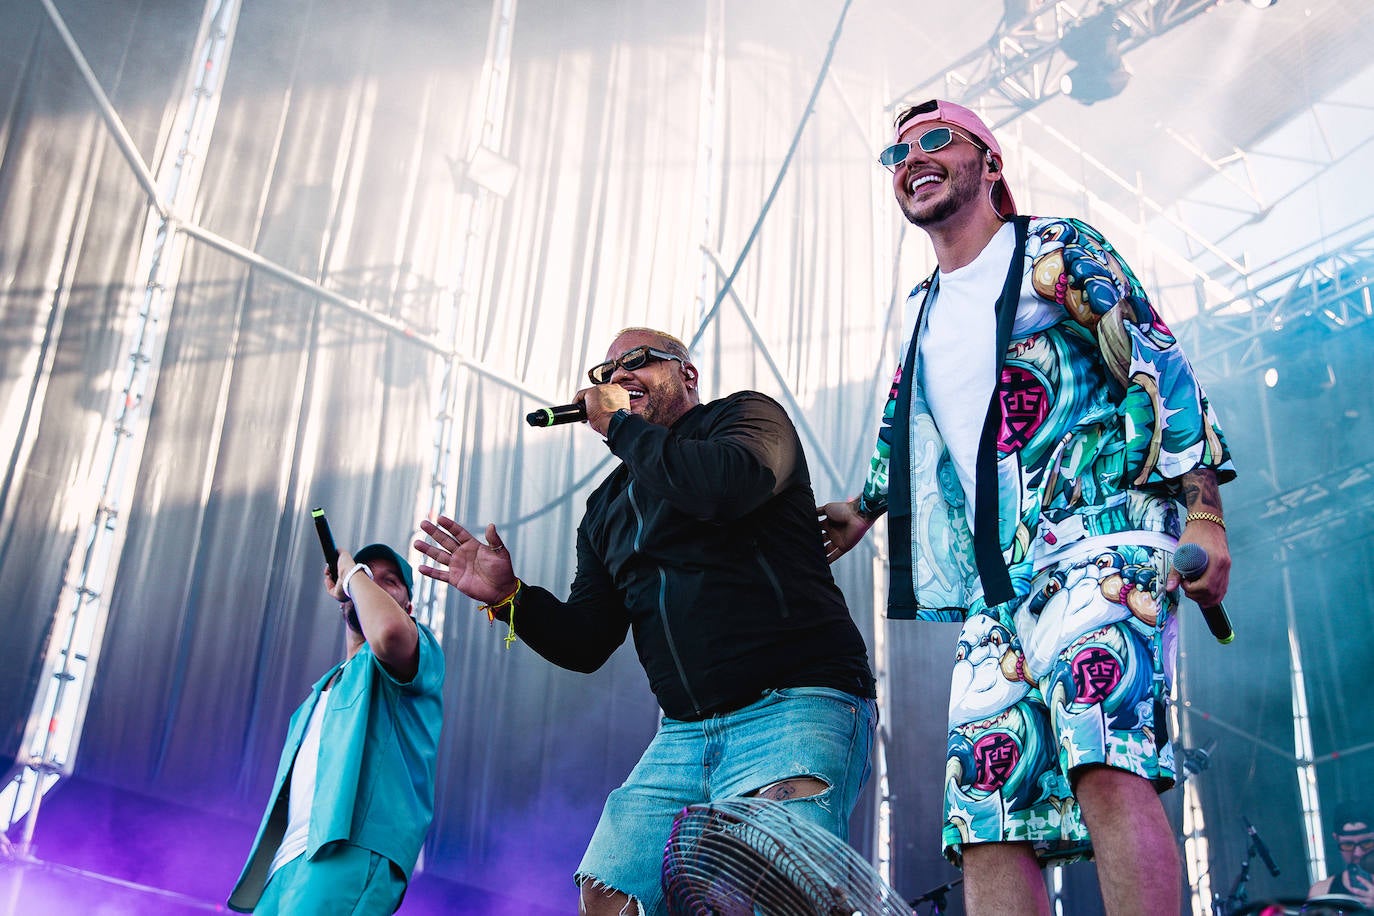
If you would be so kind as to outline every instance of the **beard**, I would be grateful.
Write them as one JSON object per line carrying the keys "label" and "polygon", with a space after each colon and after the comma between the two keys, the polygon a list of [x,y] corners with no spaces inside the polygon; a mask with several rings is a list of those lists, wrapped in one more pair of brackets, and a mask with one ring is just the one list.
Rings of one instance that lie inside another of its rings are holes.
{"label": "beard", "polygon": [[692,406],[685,388],[678,380],[645,386],[645,394],[638,402],[642,405],[637,412],[647,422],[668,427]]}
{"label": "beard", "polygon": [[914,225],[921,227],[937,225],[947,220],[967,206],[976,206],[982,191],[982,177],[981,160],[962,166],[948,174],[946,192],[935,204],[920,205],[904,194],[898,197],[899,206],[904,216]]}
{"label": "beard", "polygon": [[345,622],[349,629],[361,636],[363,633],[356,609],[351,601],[345,603],[342,607],[342,614]]}

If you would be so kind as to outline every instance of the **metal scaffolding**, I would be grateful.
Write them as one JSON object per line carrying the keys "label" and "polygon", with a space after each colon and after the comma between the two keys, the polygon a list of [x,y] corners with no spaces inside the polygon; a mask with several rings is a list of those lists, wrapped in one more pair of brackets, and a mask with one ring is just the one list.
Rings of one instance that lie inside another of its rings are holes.
{"label": "metal scaffolding", "polygon": [[[448,383],[441,390],[441,403],[450,404],[455,389],[450,380],[460,367],[541,401],[548,398],[459,351],[453,332],[434,336],[303,276],[201,226],[191,218],[217,113],[240,8],[240,0],[207,0],[183,92],[154,173],[143,160],[120,117],[52,0],[40,0],[91,94],[105,126],[147,196],[149,209],[137,269],[145,281],[138,302],[131,303],[123,350],[129,355],[122,382],[114,388],[101,435],[102,447],[89,469],[93,498],[78,524],[82,531],[67,562],[65,583],[43,658],[43,671],[21,745],[20,770],[0,791],[0,832],[24,820],[18,854],[28,856],[44,793],[73,770],[126,531],[123,514],[133,502],[169,319],[188,238],[199,241],[318,299],[356,315],[441,358]],[[503,108],[514,0],[495,0],[488,65],[500,67],[489,88],[487,111]],[[443,481],[451,477],[450,406],[438,412],[432,503],[442,509]],[[499,139],[499,119],[489,115],[482,138]],[[341,286],[371,289],[365,276],[345,275]],[[493,175],[489,151],[479,147],[472,158]],[[473,221],[465,237],[470,244],[486,224]]]}
{"label": "metal scaffolding", "polygon": [[1281,335],[1294,332],[1308,323],[1332,333],[1353,328],[1374,317],[1374,230],[1334,250],[1324,252],[1310,260],[1240,294],[1204,309],[1195,319],[1180,325],[1177,332],[1204,381],[1261,369],[1274,359],[1274,348]]}
{"label": "metal scaffolding", "polygon": [[1004,17],[989,42],[902,92],[889,106],[894,110],[925,97],[937,86],[945,97],[985,112],[989,125],[996,129],[1062,92],[1062,78],[1069,74],[1076,62],[1065,50],[1065,37],[1075,30],[1093,22],[1117,25],[1118,49],[1123,54],[1202,14],[1225,0],[1119,0],[1103,2],[1096,0],[1006,0],[1007,13],[1020,12],[1020,16]]}
{"label": "metal scaffolding", "polygon": [[[424,295],[439,297],[439,328],[430,334],[371,308],[367,277],[341,277],[328,289],[196,224],[191,218],[216,117],[240,7],[239,0],[207,0],[181,99],[156,170],[148,168],[51,0],[40,0],[92,93],[106,127],[149,199],[138,264],[145,285],[131,304],[123,349],[129,359],[104,416],[100,450],[89,471],[92,499],[81,517],[35,700],[22,742],[24,768],[0,793],[0,830],[24,819],[21,854],[31,843],[43,793],[72,771],[97,662],[143,451],[149,413],[187,238],[202,242],[317,298],[358,315],[436,356],[434,434],[428,488],[416,502],[421,516],[451,511],[460,468],[453,444],[461,403],[460,370],[466,370],[541,401],[553,400],[460,351],[461,318],[483,275],[483,248],[518,171],[504,152],[516,0],[493,0],[479,95],[480,128],[464,169],[452,275],[426,284]],[[1216,274],[1201,269],[1174,249],[1161,256],[1200,284],[1198,317],[1178,325],[1178,336],[1205,379],[1258,370],[1272,357],[1274,336],[1308,323],[1334,332],[1354,327],[1374,317],[1374,232],[1253,288],[1250,268],[1168,207],[1154,203],[1140,187],[1078,149],[1072,150],[1105,185],[1138,195],[1144,217],[1160,217],[1221,266]],[[1072,62],[1060,48],[1067,32],[1090,17],[1106,15],[1126,23],[1120,49],[1129,50],[1199,15],[1224,0],[1124,0],[1106,3],[1043,3],[1000,28],[988,44],[902,94],[891,108],[938,83],[946,96],[984,110],[995,127],[1023,117],[1056,93]],[[721,170],[718,150],[724,75],[724,1],[710,0],[704,37],[698,163],[702,260],[696,337],[700,338],[729,295],[776,378],[818,461],[832,481],[843,488],[845,478],[814,434],[731,281],[751,249],[746,242],[731,270],[713,249]],[[1368,462],[1271,497],[1261,511],[1283,547],[1331,530],[1330,518],[1374,518],[1374,475]],[[1296,630],[1290,624],[1296,755],[1307,827],[1309,869],[1320,877],[1320,812],[1317,808],[1315,765],[1335,757],[1313,758]],[[885,878],[890,873],[892,845],[885,742],[879,735],[874,851]],[[874,558],[875,664],[881,689],[887,682],[888,651],[880,613],[887,558],[879,548]],[[432,580],[420,577],[415,603],[418,618],[442,633],[443,603]],[[1250,183],[1245,190],[1259,215],[1279,197]],[[1316,180],[1345,154],[1335,151],[1314,163],[1303,185]],[[1240,151],[1233,161],[1209,163],[1221,176],[1245,165]],[[1053,158],[1028,151],[1028,160],[1045,173]],[[1058,179],[1091,196],[1083,182],[1061,173]],[[1200,818],[1201,807],[1193,796],[1188,817]]]}
{"label": "metal scaffolding", "polygon": [[[516,0],[493,0],[491,18],[478,98],[480,123],[476,143],[468,156],[458,234],[460,242],[455,252],[453,276],[444,284],[447,291],[438,314],[441,325],[439,338],[446,341],[448,349],[436,370],[434,435],[429,492],[421,494],[416,515],[431,519],[450,511],[449,489],[456,486],[460,469],[452,444],[455,434],[455,418],[460,410],[458,372],[466,362],[458,356],[461,328],[460,317],[476,277],[482,276],[482,242],[488,237],[501,201],[510,191],[516,176],[516,165],[504,157],[505,124],[511,64],[510,53],[516,13]],[[415,605],[417,618],[437,632],[443,633],[443,604],[436,581],[422,576],[417,584]]]}
{"label": "metal scaffolding", "polygon": [[0,809],[5,812],[2,828],[24,819],[18,853],[29,854],[43,793],[72,771],[96,669],[126,528],[124,513],[132,503],[146,438],[151,402],[161,367],[165,336],[186,243],[178,216],[191,210],[199,190],[200,178],[215,120],[239,11],[239,0],[207,0],[183,92],[155,173],[148,168],[52,0],[40,2],[95,99],[101,116],[149,199],[137,271],[145,280],[137,304],[131,303],[122,351],[128,355],[122,381],[113,388],[96,455],[88,471],[92,500],[82,511],[78,536],[66,565],[64,584],[43,659],[43,671],[22,742],[22,768],[0,794]]}

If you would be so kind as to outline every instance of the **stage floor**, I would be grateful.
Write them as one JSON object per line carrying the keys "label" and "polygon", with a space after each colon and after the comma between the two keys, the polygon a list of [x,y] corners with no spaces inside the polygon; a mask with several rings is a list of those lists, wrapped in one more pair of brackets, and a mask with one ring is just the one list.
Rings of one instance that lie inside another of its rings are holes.
{"label": "stage floor", "polygon": [[[231,912],[223,905],[247,854],[257,826],[76,779],[58,785],[42,803],[30,857],[0,857],[0,916],[195,916],[209,912]],[[414,877],[399,912],[403,916],[476,916],[561,916],[575,908],[576,892],[569,877],[566,908],[561,910],[451,882],[424,871]],[[18,839],[20,824],[8,832],[11,840]]]}

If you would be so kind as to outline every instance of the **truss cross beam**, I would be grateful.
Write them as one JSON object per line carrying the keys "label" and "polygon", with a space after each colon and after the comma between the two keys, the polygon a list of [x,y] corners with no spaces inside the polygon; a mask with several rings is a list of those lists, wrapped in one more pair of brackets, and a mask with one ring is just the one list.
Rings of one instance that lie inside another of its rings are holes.
{"label": "truss cross beam", "polygon": [[1060,93],[1060,81],[1075,63],[1062,49],[1064,36],[1076,26],[1101,16],[1111,17],[1119,34],[1118,48],[1123,54],[1209,10],[1225,0],[1117,0],[1113,2],[1038,2],[1031,0],[1033,7],[1024,18],[1000,26],[986,45],[972,52],[898,96],[889,107],[894,109],[923,100],[937,89],[945,97],[981,111],[994,130]]}
{"label": "truss cross beam", "polygon": [[1232,299],[1212,306],[1178,328],[1179,336],[1204,380],[1223,378],[1264,367],[1274,356],[1272,344],[1278,335],[1309,329],[1332,335],[1359,326],[1374,317],[1374,232],[1310,261]]}

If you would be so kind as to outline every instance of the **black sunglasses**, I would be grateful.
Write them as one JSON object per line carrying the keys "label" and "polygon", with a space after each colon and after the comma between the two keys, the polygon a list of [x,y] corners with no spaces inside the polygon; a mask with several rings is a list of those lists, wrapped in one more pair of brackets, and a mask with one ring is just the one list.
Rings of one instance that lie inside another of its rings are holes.
{"label": "black sunglasses", "polygon": [[[962,133],[947,126],[937,126],[926,131],[917,138],[916,144],[926,153],[934,153],[950,145],[956,137],[963,139],[983,150],[983,145]],[[898,142],[888,147],[881,152],[878,160],[880,164],[892,171],[907,158],[911,151],[912,144],[905,142]]]}
{"label": "black sunglasses", "polygon": [[587,374],[591,382],[598,385],[609,383],[613,374],[617,367],[630,371],[638,370],[647,364],[651,359],[662,360],[675,360],[685,365],[683,357],[647,346],[641,346],[629,350],[616,359],[597,364],[589,369]]}

